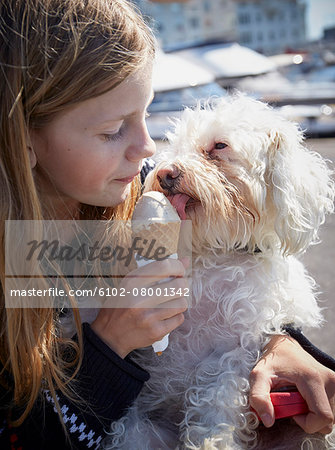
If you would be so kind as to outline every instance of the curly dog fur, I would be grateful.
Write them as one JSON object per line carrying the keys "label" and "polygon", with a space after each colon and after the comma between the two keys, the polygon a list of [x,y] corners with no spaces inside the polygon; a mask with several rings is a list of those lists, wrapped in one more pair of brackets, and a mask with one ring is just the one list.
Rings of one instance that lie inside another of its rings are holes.
{"label": "curly dog fur", "polygon": [[305,147],[301,131],[265,104],[240,95],[185,110],[173,133],[168,134],[169,149],[162,154],[161,160],[146,182],[146,190],[159,190],[167,195],[182,218],[192,220],[192,301],[182,326],[171,333],[169,347],[159,359],[150,348],[135,352],[136,361],[150,373],[151,378],[126,416],[114,424],[105,444],[107,448],[139,450],[152,449],[182,449],[301,448],[332,448],[331,438],[308,436],[298,427],[292,428],[285,421],[285,440],[282,444],[283,431],[275,440],[273,431],[263,429],[248,403],[249,375],[271,335],[283,334],[282,325],[292,323],[303,329],[320,326],[322,318],[315,296],[315,284],[298,258],[311,244],[317,242],[317,233],[327,214],[333,212],[334,186],[329,168],[321,156]]}

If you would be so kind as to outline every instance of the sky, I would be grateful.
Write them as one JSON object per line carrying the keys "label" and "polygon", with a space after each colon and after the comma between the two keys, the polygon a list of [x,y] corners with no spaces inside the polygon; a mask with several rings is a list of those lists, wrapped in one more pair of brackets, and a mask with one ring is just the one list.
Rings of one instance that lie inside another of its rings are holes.
{"label": "sky", "polygon": [[307,35],[309,39],[317,39],[323,35],[323,28],[333,26],[335,26],[335,0],[306,0],[307,8]]}

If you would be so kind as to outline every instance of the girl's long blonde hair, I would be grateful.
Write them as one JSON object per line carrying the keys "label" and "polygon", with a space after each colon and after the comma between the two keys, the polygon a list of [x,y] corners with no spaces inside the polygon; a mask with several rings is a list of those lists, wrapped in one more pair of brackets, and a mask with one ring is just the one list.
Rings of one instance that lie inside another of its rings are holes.
{"label": "girl's long blonde hair", "polygon": [[[62,346],[72,346],[75,356],[73,377],[78,369],[81,358],[81,336],[77,311],[75,315],[80,344],[61,338],[58,332],[53,308],[5,308],[5,220],[43,220],[45,213],[34,180],[28,156],[28,141],[29,129],[42,127],[60,112],[74,104],[101,94],[115,87],[129,75],[146,63],[154,55],[154,41],[151,33],[141,17],[131,4],[125,0],[0,0],[0,63],[1,67],[0,82],[1,127],[0,140],[0,174],[1,215],[0,232],[2,247],[1,257],[0,356],[3,367],[0,382],[6,386],[5,369],[13,381],[13,394],[14,404],[24,407],[24,412],[15,424],[19,425],[26,418],[37,398],[42,386],[50,391],[57,406],[55,390],[59,389],[66,395],[71,395],[67,384],[72,377],[68,374],[68,364],[62,357]],[[82,219],[129,219],[139,191],[139,180],[133,182],[131,194],[125,203],[113,209],[82,205]]]}

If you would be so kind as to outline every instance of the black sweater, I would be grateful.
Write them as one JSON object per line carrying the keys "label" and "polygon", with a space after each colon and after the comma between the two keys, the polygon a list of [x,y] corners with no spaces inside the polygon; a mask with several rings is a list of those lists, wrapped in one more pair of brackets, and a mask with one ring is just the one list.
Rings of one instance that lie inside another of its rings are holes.
{"label": "black sweater", "polygon": [[[128,358],[122,359],[100,340],[87,323],[83,323],[83,337],[84,345],[83,362],[75,382],[75,389],[85,401],[79,404],[74,403],[60,394],[58,398],[64,420],[71,442],[73,449],[94,449],[98,447],[104,435],[104,430],[109,430],[111,422],[120,418],[138,395],[144,382],[149,379],[149,374],[143,370]],[[45,408],[39,399],[29,416],[20,427],[9,429],[5,416],[8,412],[11,393],[1,387],[0,434],[0,450],[43,450],[63,450],[71,448],[70,443],[65,441],[65,435],[49,392],[44,392]]]}

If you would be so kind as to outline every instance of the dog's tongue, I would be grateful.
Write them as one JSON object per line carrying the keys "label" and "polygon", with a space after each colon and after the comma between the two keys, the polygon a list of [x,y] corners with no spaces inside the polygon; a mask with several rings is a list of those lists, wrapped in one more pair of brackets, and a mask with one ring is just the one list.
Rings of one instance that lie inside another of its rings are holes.
{"label": "dog's tongue", "polygon": [[191,198],[186,194],[175,194],[177,195],[169,196],[167,197],[170,202],[172,205],[176,210],[181,220],[186,220],[186,215],[185,208],[187,201]]}

